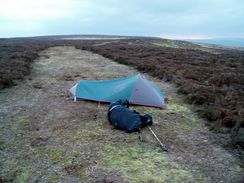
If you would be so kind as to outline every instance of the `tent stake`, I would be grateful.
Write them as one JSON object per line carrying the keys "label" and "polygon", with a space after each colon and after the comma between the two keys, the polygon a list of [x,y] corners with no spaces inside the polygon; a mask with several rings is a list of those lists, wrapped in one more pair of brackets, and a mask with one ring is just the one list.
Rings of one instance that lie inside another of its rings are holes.
{"label": "tent stake", "polygon": [[164,151],[168,151],[168,149],[160,140],[156,135],[153,130],[152,130],[150,126],[147,126],[153,135],[159,143],[162,150]]}

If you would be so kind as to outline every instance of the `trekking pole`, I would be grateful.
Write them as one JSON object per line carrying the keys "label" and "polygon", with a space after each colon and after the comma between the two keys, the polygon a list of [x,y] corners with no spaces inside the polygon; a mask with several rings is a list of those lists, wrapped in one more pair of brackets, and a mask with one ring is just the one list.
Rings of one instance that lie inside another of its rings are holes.
{"label": "trekking pole", "polygon": [[156,135],[153,130],[152,130],[150,126],[147,125],[147,126],[153,135],[159,143],[162,150],[164,151],[168,151],[168,149],[160,140]]}

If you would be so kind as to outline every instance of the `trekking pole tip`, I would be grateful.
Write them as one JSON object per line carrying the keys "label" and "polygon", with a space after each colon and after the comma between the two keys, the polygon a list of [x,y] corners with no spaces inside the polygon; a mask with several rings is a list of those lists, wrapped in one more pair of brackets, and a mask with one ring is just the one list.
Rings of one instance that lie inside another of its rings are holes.
{"label": "trekking pole tip", "polygon": [[168,149],[165,145],[161,144],[160,146],[161,148],[164,152],[168,152]]}

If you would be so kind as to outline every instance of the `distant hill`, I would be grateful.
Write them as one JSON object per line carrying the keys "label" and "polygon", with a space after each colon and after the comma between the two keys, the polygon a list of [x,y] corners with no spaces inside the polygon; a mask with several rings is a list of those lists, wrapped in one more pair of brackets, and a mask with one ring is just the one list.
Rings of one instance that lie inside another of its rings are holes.
{"label": "distant hill", "polygon": [[230,39],[206,39],[190,40],[186,40],[194,43],[201,43],[212,44],[225,46],[238,47],[244,47],[244,38],[234,38]]}

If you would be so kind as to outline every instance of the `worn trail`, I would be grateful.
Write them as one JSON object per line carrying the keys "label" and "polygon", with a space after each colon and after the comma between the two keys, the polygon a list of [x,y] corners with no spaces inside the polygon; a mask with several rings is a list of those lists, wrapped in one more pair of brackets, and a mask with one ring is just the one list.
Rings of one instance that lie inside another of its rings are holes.
{"label": "worn trail", "polygon": [[2,90],[0,94],[0,182],[83,182],[196,182],[241,182],[243,170],[240,166],[238,160],[211,140],[213,136],[203,124],[204,122],[195,115],[176,93],[176,89],[172,86],[150,77],[169,97],[168,110],[163,110],[146,107],[132,107],[136,110],[152,115],[154,120],[153,129],[162,141],[168,145],[169,153],[162,153],[156,141],[148,129],[143,129],[141,133],[145,140],[143,143],[139,141],[137,133],[128,134],[115,129],[108,124],[106,117],[107,104],[98,104],[94,102],[80,101],[76,103],[66,99],[65,92],[79,79],[109,79],[136,74],[135,70],[129,67],[118,64],[101,56],[85,51],[78,50],[73,47],[52,47],[40,53],[40,58],[35,61],[31,75],[14,87]]}

